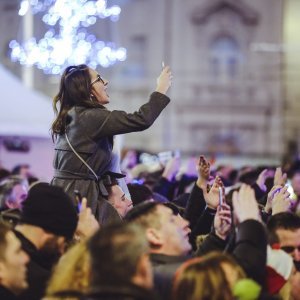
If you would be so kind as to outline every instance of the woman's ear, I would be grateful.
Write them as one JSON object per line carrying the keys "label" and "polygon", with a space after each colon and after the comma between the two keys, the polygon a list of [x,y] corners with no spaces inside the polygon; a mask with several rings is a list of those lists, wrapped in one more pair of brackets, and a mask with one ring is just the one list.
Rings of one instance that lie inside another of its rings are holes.
{"label": "woman's ear", "polygon": [[95,96],[94,92],[95,94],[94,86],[91,86],[90,91],[90,95],[91,97],[95,97]]}
{"label": "woman's ear", "polygon": [[90,95],[90,99],[91,101],[95,101],[96,99],[95,95],[91,92]]}

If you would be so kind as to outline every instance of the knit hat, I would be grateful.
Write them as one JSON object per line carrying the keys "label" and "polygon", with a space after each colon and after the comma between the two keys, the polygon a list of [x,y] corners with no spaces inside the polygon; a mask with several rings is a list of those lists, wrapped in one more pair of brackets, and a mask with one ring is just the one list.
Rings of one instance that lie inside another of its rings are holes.
{"label": "knit hat", "polygon": [[59,236],[65,236],[68,240],[72,238],[76,228],[78,219],[77,213],[74,205],[68,195],[64,192],[62,188],[56,186],[52,186],[47,183],[38,183],[29,190],[27,199],[24,202],[21,217],[21,223],[28,224],[40,227],[44,230]]}

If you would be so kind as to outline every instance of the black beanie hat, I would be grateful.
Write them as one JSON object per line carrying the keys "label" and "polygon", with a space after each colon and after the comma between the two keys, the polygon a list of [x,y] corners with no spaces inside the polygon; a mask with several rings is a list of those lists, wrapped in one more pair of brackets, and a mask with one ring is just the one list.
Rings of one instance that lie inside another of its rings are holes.
{"label": "black beanie hat", "polygon": [[40,227],[44,230],[59,236],[65,236],[68,240],[72,238],[77,226],[78,218],[74,204],[67,194],[60,187],[52,186],[47,183],[38,183],[29,190],[27,199],[23,202],[23,208],[21,216],[21,223],[28,224]]}

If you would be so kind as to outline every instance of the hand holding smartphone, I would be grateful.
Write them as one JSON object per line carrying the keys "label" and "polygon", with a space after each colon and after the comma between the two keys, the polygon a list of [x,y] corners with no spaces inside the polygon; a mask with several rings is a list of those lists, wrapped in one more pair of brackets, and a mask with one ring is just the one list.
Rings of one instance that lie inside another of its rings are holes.
{"label": "hand holding smartphone", "polygon": [[220,209],[222,207],[223,203],[223,192],[222,187],[217,188],[219,189],[219,203]]}
{"label": "hand holding smartphone", "polygon": [[163,94],[166,94],[172,83],[172,74],[170,68],[171,67],[165,66],[165,61],[162,61],[162,69],[160,74],[158,78],[157,79],[157,86],[155,91],[159,92]]}
{"label": "hand holding smartphone", "polygon": [[76,204],[77,212],[79,213],[81,209],[82,200],[82,196],[80,192],[78,190],[74,190]]}

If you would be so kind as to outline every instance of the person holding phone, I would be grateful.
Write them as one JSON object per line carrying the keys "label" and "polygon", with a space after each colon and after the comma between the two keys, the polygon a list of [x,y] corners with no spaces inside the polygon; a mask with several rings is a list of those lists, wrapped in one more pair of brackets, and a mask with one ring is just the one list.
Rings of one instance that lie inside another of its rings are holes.
{"label": "person holding phone", "polygon": [[[104,199],[107,194],[104,182],[109,176],[114,177],[120,176],[110,171],[117,169],[112,162],[112,152],[114,135],[142,131],[150,127],[170,101],[166,94],[171,85],[172,75],[169,66],[164,67],[157,79],[157,85],[155,91],[150,95],[150,99],[134,113],[116,110],[110,111],[105,107],[110,101],[108,90],[108,80],[86,65],[68,66],[62,75],[59,90],[53,101],[56,117],[51,127],[52,137],[55,144],[55,151],[53,164],[55,170],[52,184],[63,188],[74,199],[74,190],[78,190],[88,201],[88,205],[96,216],[104,215],[107,204]],[[104,221],[101,216],[98,222]]]}

